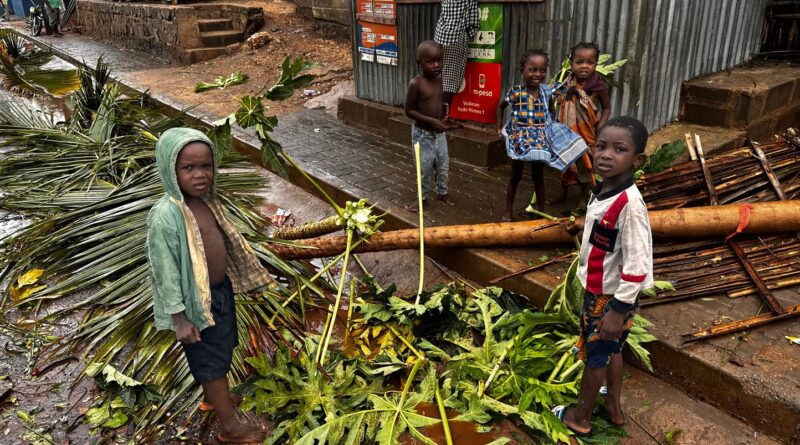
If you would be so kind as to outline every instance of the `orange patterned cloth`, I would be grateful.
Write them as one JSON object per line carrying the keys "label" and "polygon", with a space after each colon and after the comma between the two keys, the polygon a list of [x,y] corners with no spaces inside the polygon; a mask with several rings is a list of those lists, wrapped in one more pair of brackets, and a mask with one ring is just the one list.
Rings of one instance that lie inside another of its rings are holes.
{"label": "orange patterned cloth", "polygon": [[595,295],[587,291],[584,296],[584,303],[581,315],[581,333],[575,347],[577,351],[577,357],[592,368],[606,367],[612,354],[621,352],[634,321],[635,307],[626,314],[622,332],[618,340],[602,340],[597,329],[597,325],[607,311],[611,310],[609,303],[613,297],[612,295]]}
{"label": "orange patterned cloth", "polygon": [[[588,83],[593,85],[599,82],[606,86],[596,72],[594,75],[582,85],[578,85],[574,77],[570,76],[558,89],[554,97],[558,106],[558,120],[569,127],[573,131],[581,136],[589,147],[589,151],[582,156],[583,164],[590,173],[592,172],[592,158],[597,137],[596,126],[599,120],[598,109],[594,99],[594,94],[598,89],[587,91]],[[579,174],[578,174],[577,162],[561,175],[561,181],[563,185],[574,185],[578,183]],[[592,184],[596,183],[594,177],[590,175]]]}

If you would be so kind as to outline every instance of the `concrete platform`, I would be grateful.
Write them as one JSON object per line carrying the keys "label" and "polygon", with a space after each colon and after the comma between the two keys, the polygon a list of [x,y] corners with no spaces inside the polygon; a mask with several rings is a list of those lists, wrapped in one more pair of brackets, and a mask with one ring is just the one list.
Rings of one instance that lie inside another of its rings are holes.
{"label": "concrete platform", "polygon": [[[387,135],[392,142],[408,147],[411,143],[411,128],[413,121],[406,116],[401,108],[388,106],[350,96],[344,96],[339,101],[338,115],[339,119],[345,122],[364,126]],[[502,139],[492,132],[468,127],[447,132],[448,145],[450,157],[480,167],[490,167],[502,164],[506,161],[505,150]]]}
{"label": "concrete platform", "polygon": [[[699,134],[704,152],[707,155],[719,150],[731,149],[744,146],[746,139],[746,132],[743,130],[718,127],[711,127],[702,125],[683,122],[675,122],[664,127],[656,131],[649,136],[645,154],[650,155],[663,144],[678,140],[685,140],[684,133]],[[684,152],[676,160],[677,163],[684,162],[690,159],[688,152]]]}
{"label": "concrete platform", "polygon": [[768,139],[775,133],[786,127],[800,125],[800,66],[774,63],[764,63],[748,67],[736,68],[685,82],[682,89],[680,119],[684,121],[709,126],[742,129],[752,140],[761,141]]}

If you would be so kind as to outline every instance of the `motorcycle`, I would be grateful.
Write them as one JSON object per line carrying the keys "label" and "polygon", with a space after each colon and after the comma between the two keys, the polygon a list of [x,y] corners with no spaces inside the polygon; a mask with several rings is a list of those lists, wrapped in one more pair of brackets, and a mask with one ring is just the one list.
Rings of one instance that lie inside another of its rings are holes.
{"label": "motorcycle", "polygon": [[29,13],[30,13],[27,19],[27,25],[32,36],[38,36],[41,32],[44,25],[44,21],[43,12],[40,7],[35,5],[30,7]]}

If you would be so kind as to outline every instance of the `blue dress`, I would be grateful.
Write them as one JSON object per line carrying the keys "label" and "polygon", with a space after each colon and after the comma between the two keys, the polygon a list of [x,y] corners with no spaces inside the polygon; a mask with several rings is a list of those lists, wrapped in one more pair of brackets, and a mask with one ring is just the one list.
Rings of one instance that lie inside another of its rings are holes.
{"label": "blue dress", "polygon": [[552,120],[548,107],[548,103],[553,93],[552,87],[548,85],[539,85],[539,98],[534,98],[528,91],[526,85],[517,85],[508,91],[505,100],[511,107],[511,119],[504,128],[507,155],[513,159],[523,161],[534,161],[543,162],[554,168],[564,171],[588,150],[588,146],[582,138],[565,125]]}

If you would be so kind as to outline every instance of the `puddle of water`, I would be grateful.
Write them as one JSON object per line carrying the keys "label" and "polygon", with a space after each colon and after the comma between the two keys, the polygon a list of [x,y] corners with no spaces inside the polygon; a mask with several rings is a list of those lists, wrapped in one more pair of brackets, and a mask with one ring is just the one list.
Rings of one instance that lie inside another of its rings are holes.
{"label": "puddle of water", "polygon": [[[453,444],[485,445],[503,436],[500,428],[495,428],[491,431],[486,433],[478,432],[476,423],[471,422],[451,420],[459,416],[458,411],[447,409],[446,412]],[[420,431],[428,438],[439,444],[446,444],[443,425],[439,423],[433,425],[421,428]],[[416,406],[417,412],[428,417],[435,418],[441,418],[437,404],[430,403],[423,403]],[[402,445],[415,445],[422,444],[423,442],[409,435],[400,441]]]}

